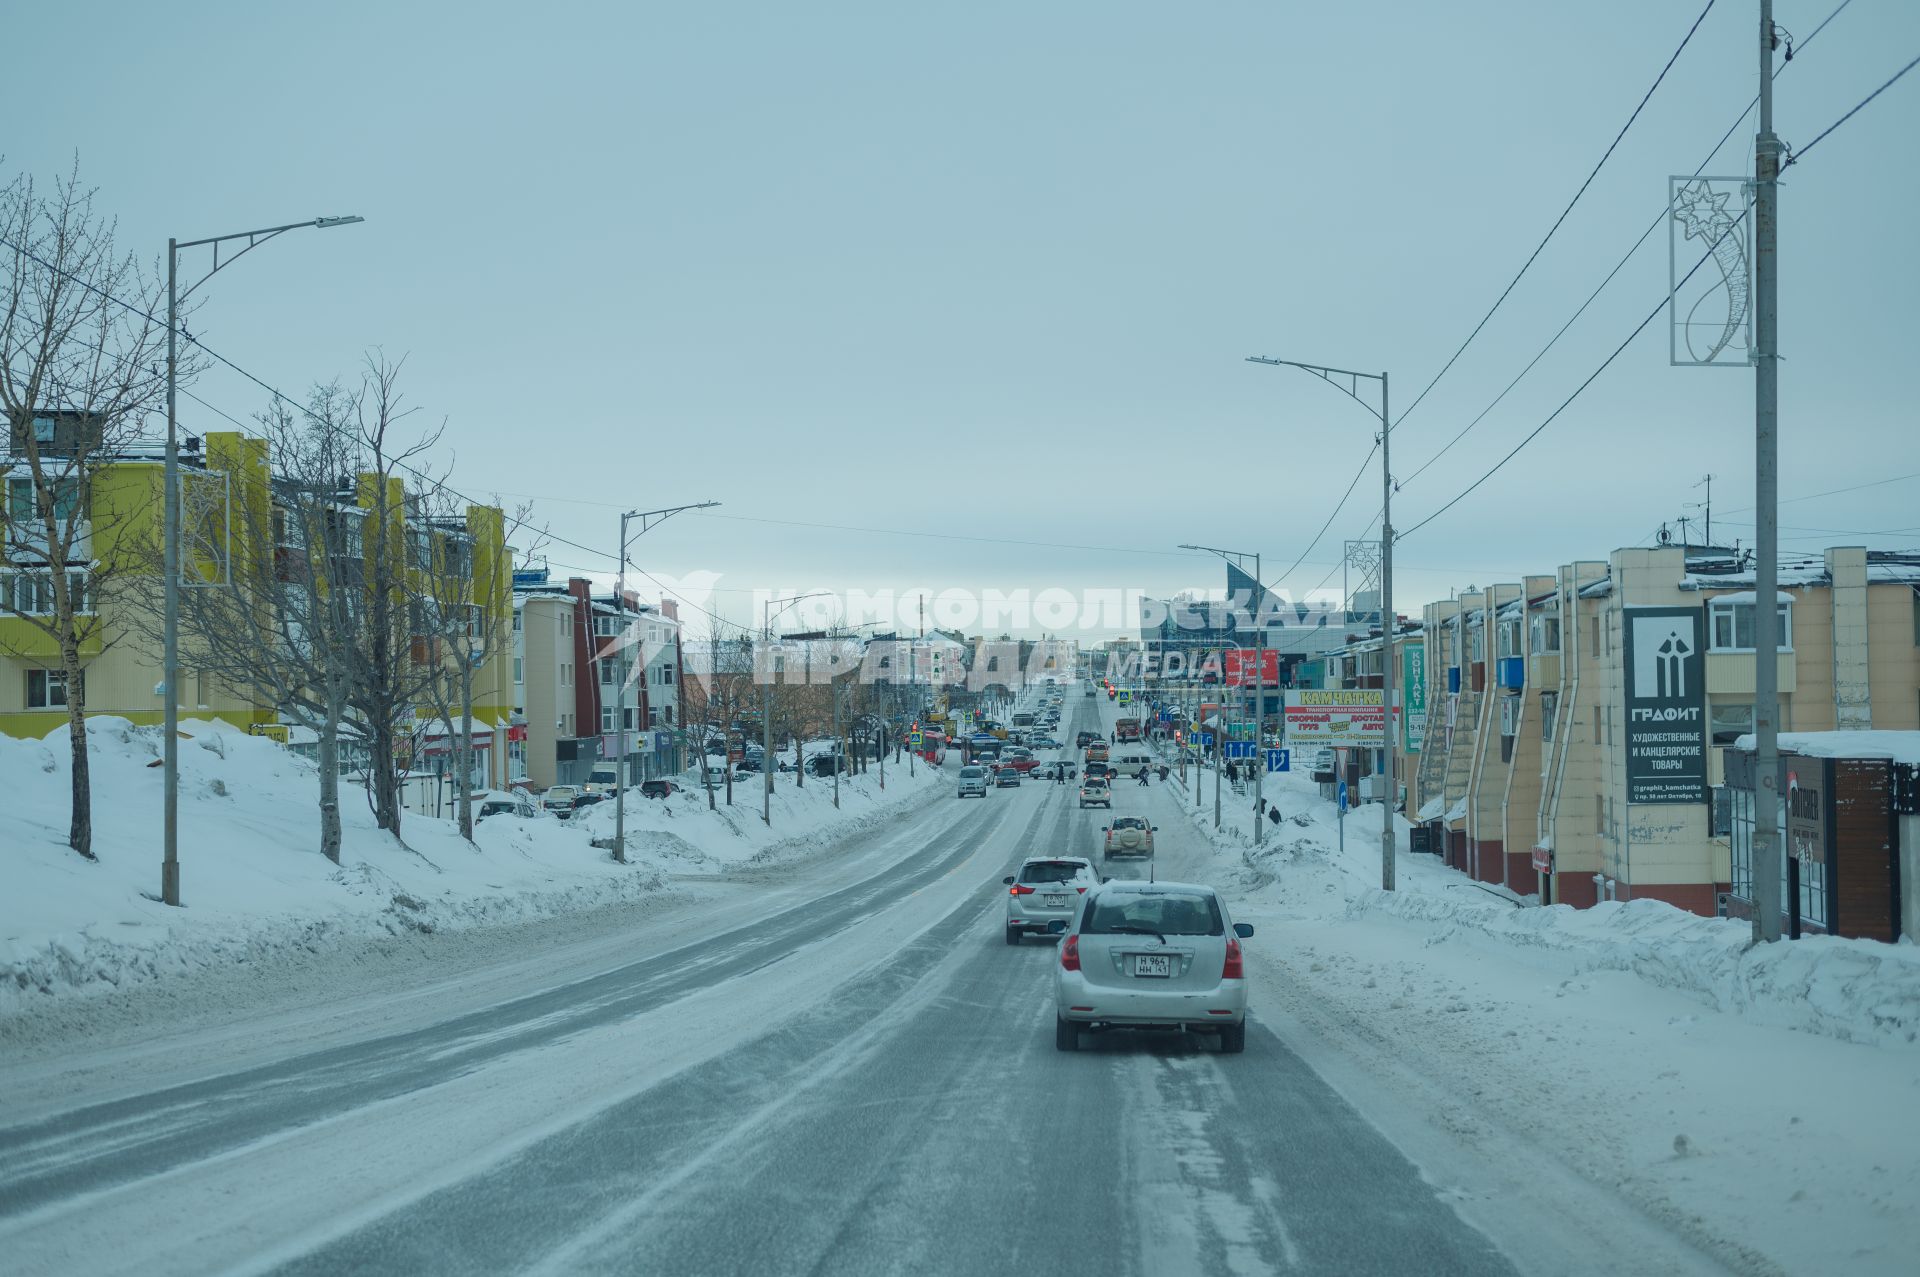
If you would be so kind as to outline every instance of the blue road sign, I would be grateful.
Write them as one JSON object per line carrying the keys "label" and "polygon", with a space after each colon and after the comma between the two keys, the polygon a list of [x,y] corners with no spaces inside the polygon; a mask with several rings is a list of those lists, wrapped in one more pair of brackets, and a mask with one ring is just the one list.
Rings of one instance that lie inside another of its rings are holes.
{"label": "blue road sign", "polygon": [[1290,772],[1290,750],[1283,748],[1270,748],[1265,751],[1266,767],[1268,772]]}
{"label": "blue road sign", "polygon": [[1256,756],[1257,747],[1255,743],[1250,741],[1228,741],[1225,746],[1225,754],[1228,759],[1249,759]]}
{"label": "blue road sign", "polygon": [[1211,748],[1214,743],[1214,737],[1212,732],[1208,731],[1203,731],[1196,734],[1198,742],[1203,748]]}
{"label": "blue road sign", "polygon": [[1337,805],[1343,812],[1347,804],[1347,784],[1343,779],[1337,783]]}

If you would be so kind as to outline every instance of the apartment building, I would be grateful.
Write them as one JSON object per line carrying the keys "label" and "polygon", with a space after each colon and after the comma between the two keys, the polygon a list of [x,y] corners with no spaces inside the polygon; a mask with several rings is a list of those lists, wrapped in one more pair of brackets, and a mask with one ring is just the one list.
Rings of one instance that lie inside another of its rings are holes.
{"label": "apartment building", "polygon": [[[64,520],[72,532],[63,571],[90,624],[80,645],[86,712],[154,726],[163,720],[169,689],[182,719],[220,719],[311,750],[311,733],[292,725],[256,686],[211,669],[189,619],[182,627],[180,677],[172,690],[165,686],[157,617],[164,460],[159,451],[132,451],[90,462],[86,484],[75,483]],[[365,560],[378,542],[360,534],[375,507],[393,511],[395,545],[405,567],[400,611],[412,625],[408,655],[417,664],[451,665],[455,647],[471,670],[472,716],[464,726],[483,761],[500,754],[511,703],[506,618],[510,556],[499,509],[474,505],[457,517],[427,518],[395,480],[377,504],[371,478],[350,475],[322,498],[327,517],[348,529],[344,558]],[[266,441],[233,431],[188,440],[181,457],[185,591],[255,591],[262,607],[292,607],[293,591],[314,587],[300,557],[322,552],[296,535],[302,519],[288,516],[295,503],[315,504],[313,492],[293,489],[274,470]],[[32,619],[52,610],[46,537],[33,528],[33,483],[13,457],[8,458],[4,558],[0,576],[0,733],[41,738],[65,724],[69,692],[52,642]],[[447,728],[433,705],[421,704],[402,728],[403,750],[415,764],[451,754]],[[482,782],[500,769],[481,766],[474,779]],[[55,423],[54,440],[74,423]]]}

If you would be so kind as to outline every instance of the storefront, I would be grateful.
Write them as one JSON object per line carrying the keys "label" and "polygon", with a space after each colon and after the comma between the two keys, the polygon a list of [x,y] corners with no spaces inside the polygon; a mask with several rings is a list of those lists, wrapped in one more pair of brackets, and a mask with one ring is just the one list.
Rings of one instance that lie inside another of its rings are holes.
{"label": "storefront", "polygon": [[[1891,758],[1828,753],[1818,739],[1823,732],[1783,738],[1778,779],[1777,822],[1784,931],[1894,941],[1902,930],[1901,884],[1902,828],[1911,829],[1917,805],[1914,764]],[[1751,747],[1725,751],[1731,883],[1724,910],[1730,917],[1751,918],[1754,910],[1753,855],[1756,764]],[[1801,752],[1790,747],[1796,740],[1815,752]],[[1864,737],[1873,733],[1846,733],[1833,736]]]}

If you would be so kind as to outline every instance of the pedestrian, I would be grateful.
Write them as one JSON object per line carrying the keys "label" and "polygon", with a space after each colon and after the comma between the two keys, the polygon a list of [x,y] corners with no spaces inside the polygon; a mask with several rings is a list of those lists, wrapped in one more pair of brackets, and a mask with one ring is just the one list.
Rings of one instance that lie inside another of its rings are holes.
{"label": "pedestrian", "polygon": [[1162,783],[1166,783],[1170,774],[1170,767],[1163,762],[1158,768],[1159,778]]}
{"label": "pedestrian", "polygon": [[1226,777],[1229,783],[1237,782],[1238,778],[1238,763],[1228,762],[1226,772]]}
{"label": "pedestrian", "polygon": [[1149,776],[1148,769],[1143,765],[1137,773],[1137,781],[1139,785],[1144,786],[1148,785],[1149,781]]}

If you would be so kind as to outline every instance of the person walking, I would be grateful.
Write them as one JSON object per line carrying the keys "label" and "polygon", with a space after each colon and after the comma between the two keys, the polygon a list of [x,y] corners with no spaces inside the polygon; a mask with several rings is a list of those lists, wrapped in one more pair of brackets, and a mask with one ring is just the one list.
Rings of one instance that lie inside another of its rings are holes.
{"label": "person walking", "polygon": [[1144,786],[1148,785],[1149,781],[1149,773],[1147,767],[1143,765],[1137,773],[1137,781],[1139,785]]}

